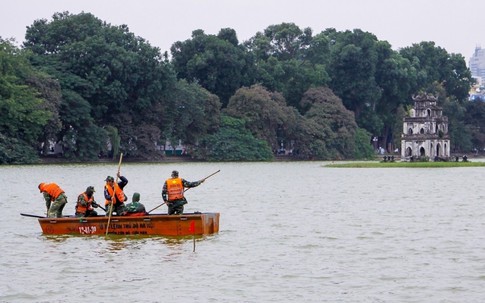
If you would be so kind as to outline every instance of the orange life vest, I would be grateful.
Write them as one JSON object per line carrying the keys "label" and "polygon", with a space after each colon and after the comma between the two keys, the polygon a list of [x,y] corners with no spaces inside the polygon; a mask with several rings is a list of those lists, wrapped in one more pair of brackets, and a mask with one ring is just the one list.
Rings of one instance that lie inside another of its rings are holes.
{"label": "orange life vest", "polygon": [[42,192],[46,192],[51,197],[51,201],[53,201],[58,198],[60,194],[64,193],[64,191],[55,183],[42,183],[39,188]]}
{"label": "orange life vest", "polygon": [[171,178],[166,181],[167,185],[168,201],[172,201],[179,200],[183,198],[184,198],[184,189],[183,185],[182,180],[181,178]]}
{"label": "orange life vest", "polygon": [[92,210],[92,206],[91,205],[94,200],[94,198],[92,195],[90,199],[86,194],[87,193],[83,193],[79,196],[84,196],[84,201],[86,201],[87,205],[88,206],[83,206],[79,201],[79,197],[78,198],[78,202],[77,202],[75,210],[77,214],[78,213],[85,214],[88,209]]}
{"label": "orange life vest", "polygon": [[[116,190],[115,195],[116,193],[116,198],[114,202],[113,200],[113,204],[115,204],[119,201],[121,203],[123,203],[125,200],[125,195],[121,188],[119,187],[117,183],[114,183],[114,188],[110,187],[112,186],[106,185],[105,186],[105,187],[112,198],[114,193],[114,189]],[[112,202],[109,200],[105,200],[105,205],[108,205]]]}

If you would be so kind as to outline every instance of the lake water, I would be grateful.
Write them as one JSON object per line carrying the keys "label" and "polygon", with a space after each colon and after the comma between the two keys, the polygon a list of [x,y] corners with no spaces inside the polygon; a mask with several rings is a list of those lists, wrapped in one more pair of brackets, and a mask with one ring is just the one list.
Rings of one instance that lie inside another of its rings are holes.
{"label": "lake water", "polygon": [[[468,302],[485,302],[485,191],[483,187],[484,168],[447,168],[425,169],[408,168],[362,169],[323,167],[327,162],[277,162],[273,163],[205,163],[123,164],[120,172],[130,180],[125,190],[129,198],[136,191],[141,193],[141,200],[149,210],[162,203],[161,190],[163,183],[173,169],[179,170],[181,177],[193,182],[221,169],[202,185],[187,192],[186,212],[201,211],[221,212],[220,233],[197,239],[194,253],[192,239],[173,239],[161,237],[127,238],[60,236],[43,236],[37,219],[20,216],[20,212],[44,216],[45,204],[36,186],[41,182],[56,182],[67,192],[69,202],[63,214],[73,214],[76,197],[90,185],[96,188],[95,198],[102,203],[104,179],[109,175],[115,175],[118,164],[13,166],[0,166],[0,186],[3,198],[0,225],[1,249],[0,302]],[[166,212],[166,207],[162,206],[154,212]]]}

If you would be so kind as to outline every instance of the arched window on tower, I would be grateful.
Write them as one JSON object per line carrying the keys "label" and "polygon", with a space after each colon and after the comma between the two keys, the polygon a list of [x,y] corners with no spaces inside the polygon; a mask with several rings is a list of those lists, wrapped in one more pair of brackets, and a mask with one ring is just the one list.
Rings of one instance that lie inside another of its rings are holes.
{"label": "arched window on tower", "polygon": [[419,151],[420,151],[420,156],[422,157],[426,156],[426,152],[424,148],[422,146]]}

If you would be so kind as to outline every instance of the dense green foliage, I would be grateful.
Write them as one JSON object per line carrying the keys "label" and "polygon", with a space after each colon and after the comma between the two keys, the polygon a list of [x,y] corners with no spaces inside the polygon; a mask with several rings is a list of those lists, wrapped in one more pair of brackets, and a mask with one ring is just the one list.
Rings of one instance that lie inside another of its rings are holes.
{"label": "dense green foliage", "polygon": [[176,82],[162,61],[159,50],[150,46],[146,41],[129,32],[126,26],[111,26],[89,14],[70,15],[69,13],[54,14],[52,22],[37,20],[27,30],[24,48],[32,52],[31,60],[33,65],[49,73],[59,80],[62,92],[62,100],[59,114],[63,125],[57,137],[64,142],[65,156],[70,158],[95,159],[100,152],[107,152],[108,135],[105,129],[110,126],[116,128],[121,138],[121,149],[130,155],[150,158],[154,149],[154,143],[160,140],[160,128],[163,106],[160,102],[165,90]]}
{"label": "dense green foliage", "polygon": [[185,79],[191,82],[196,82],[219,97],[225,106],[233,93],[245,83],[246,77],[245,73],[247,53],[243,47],[239,45],[235,31],[231,29],[222,29],[218,36],[209,35],[205,35],[202,30],[197,30],[192,33],[192,39],[182,42],[175,42],[171,48],[172,56],[172,63],[177,73],[179,79]]}
{"label": "dense green foliage", "polygon": [[299,159],[368,159],[375,155],[369,139],[374,136],[390,151],[399,146],[403,118],[412,105],[412,96],[421,92],[434,93],[449,119],[452,151],[459,152],[485,148],[485,109],[483,104],[467,102],[467,95],[473,80],[462,56],[448,53],[433,42],[422,42],[395,52],[387,42],[359,29],[341,32],[331,29],[314,34],[310,28],[302,29],[292,23],[272,24],[241,44],[234,29],[222,28],[217,35],[209,35],[200,30],[194,30],[190,39],[175,42],[171,48],[171,59],[130,31],[126,25],[113,26],[88,13],[72,14],[66,12],[53,14],[52,20],[39,19],[27,28],[25,43],[20,48],[5,40],[0,41],[0,163],[22,163],[35,161],[38,156],[50,154],[54,145],[63,149],[59,156],[67,159],[92,160],[100,157],[115,157],[122,151],[127,157],[147,159],[162,159],[165,142],[180,142],[190,156],[204,160],[271,160],[276,153]]}
{"label": "dense green foliage", "polygon": [[224,115],[222,116],[220,130],[215,134],[207,136],[204,143],[207,148],[205,151],[198,153],[204,158],[211,161],[253,161],[272,160],[272,153],[267,143],[263,140],[258,139],[253,136],[250,131],[245,128],[245,123],[243,119],[239,119]]}
{"label": "dense green foliage", "polygon": [[15,48],[10,41],[0,40],[0,152],[0,163],[15,163],[32,162],[36,160],[36,151],[38,144],[38,139],[43,136],[44,128],[53,117],[54,113],[50,112],[47,97],[42,95],[42,89],[41,85],[49,81],[47,76],[33,69],[26,58],[25,53]]}

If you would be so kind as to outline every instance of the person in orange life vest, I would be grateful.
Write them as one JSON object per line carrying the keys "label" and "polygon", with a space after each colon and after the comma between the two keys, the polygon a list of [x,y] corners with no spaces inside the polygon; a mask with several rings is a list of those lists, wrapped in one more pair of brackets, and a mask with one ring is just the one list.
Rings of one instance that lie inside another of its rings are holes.
{"label": "person in orange life vest", "polygon": [[106,208],[106,214],[109,215],[110,207],[111,202],[113,202],[112,208],[112,212],[116,212],[117,215],[122,215],[124,208],[124,203],[127,199],[127,198],[123,191],[124,187],[128,184],[128,180],[118,172],[117,176],[121,180],[116,184],[112,176],[108,176],[105,180],[106,184],[104,188],[104,196],[106,200],[105,202]]}
{"label": "person in orange life vest", "polygon": [[184,179],[179,178],[179,172],[174,170],[171,175],[171,178],[167,179],[164,183],[162,193],[162,197],[168,207],[168,215],[177,214],[183,214],[184,205],[188,203],[184,195],[184,189],[198,186],[205,181],[190,182]]}
{"label": "person in orange life vest", "polygon": [[38,187],[40,191],[43,195],[46,203],[47,211],[47,217],[55,218],[53,217],[62,218],[62,212],[64,207],[67,202],[67,197],[62,189],[55,183],[39,183]]}
{"label": "person in orange life vest", "polygon": [[93,195],[95,191],[93,186],[88,186],[90,187],[87,187],[86,191],[82,193],[78,196],[78,199],[75,208],[75,216],[78,217],[84,217],[97,216],[97,212],[92,207],[97,208],[98,206],[95,200]]}
{"label": "person in orange life vest", "polygon": [[149,215],[146,211],[145,206],[141,203],[139,202],[140,198],[140,194],[136,192],[135,191],[132,198],[132,202],[126,205],[124,210],[123,215],[128,216],[140,216]]}

